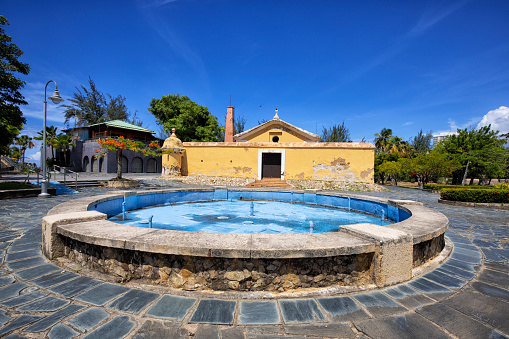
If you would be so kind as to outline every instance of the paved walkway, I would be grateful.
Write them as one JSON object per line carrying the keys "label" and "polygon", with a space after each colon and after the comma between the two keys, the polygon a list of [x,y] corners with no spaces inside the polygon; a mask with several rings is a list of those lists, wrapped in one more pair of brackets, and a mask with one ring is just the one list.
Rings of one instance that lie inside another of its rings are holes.
{"label": "paved walkway", "polygon": [[[41,255],[41,218],[50,208],[67,200],[105,193],[106,188],[88,188],[77,194],[63,195],[47,199],[31,198],[0,201],[0,337],[13,338],[174,338],[294,338],[509,338],[509,211],[501,210],[461,208],[437,204],[438,195],[410,189],[394,188],[395,192],[373,193],[359,193],[402,199],[414,199],[449,216],[451,226],[446,234],[454,242],[454,251],[445,264],[420,278],[385,289],[355,294],[317,297],[285,298],[266,300],[244,300],[213,298],[201,295],[184,296],[169,292],[161,294],[97,280],[64,270],[52,264]],[[142,183],[147,187],[161,185],[160,181],[147,179]]]}

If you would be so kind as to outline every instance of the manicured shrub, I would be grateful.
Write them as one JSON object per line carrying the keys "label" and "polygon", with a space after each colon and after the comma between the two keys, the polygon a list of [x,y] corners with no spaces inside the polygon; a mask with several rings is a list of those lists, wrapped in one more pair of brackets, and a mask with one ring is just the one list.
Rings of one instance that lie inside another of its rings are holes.
{"label": "manicured shrub", "polygon": [[424,184],[424,189],[441,190],[445,188],[449,188],[468,189],[491,189],[496,188],[493,186],[477,186],[479,185],[474,186],[466,185],[468,186],[455,185],[435,184]]}
{"label": "manicured shrub", "polygon": [[478,189],[474,189],[470,188],[446,188],[442,189],[440,193],[443,200],[458,201],[466,202],[483,203],[509,203],[509,190],[493,188]]}

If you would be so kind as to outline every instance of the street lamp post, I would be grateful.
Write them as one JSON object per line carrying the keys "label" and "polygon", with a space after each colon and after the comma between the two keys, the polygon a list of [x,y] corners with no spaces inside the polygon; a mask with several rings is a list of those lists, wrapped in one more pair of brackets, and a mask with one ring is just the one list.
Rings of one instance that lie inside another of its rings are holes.
{"label": "street lamp post", "polygon": [[55,90],[52,96],[48,97],[54,104],[58,104],[65,100],[60,97],[58,90],[56,82],[51,80],[46,83],[45,87],[44,98],[44,104],[43,127],[43,145],[41,155],[41,166],[43,171],[43,175],[41,183],[41,192],[38,196],[42,198],[46,198],[50,196],[47,192],[48,183],[47,181],[46,160],[46,127],[47,105],[46,97],[47,91],[47,87],[50,82],[53,82],[55,85]]}

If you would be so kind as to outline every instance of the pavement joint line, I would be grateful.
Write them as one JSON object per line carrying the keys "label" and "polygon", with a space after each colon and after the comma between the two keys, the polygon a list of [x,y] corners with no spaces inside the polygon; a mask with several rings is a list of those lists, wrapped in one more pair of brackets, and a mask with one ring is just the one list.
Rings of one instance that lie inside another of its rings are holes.
{"label": "pavement joint line", "polygon": [[[506,291],[508,289],[493,284],[491,280],[478,280],[486,269],[499,273],[494,279],[500,279],[499,277],[509,276],[509,271],[502,266],[491,267],[486,265],[498,262],[488,260],[483,250],[485,248],[472,243],[472,240],[480,239],[499,244],[501,240],[509,238],[509,232],[496,227],[503,227],[502,223],[495,220],[507,220],[509,215],[507,211],[494,210],[477,211],[472,215],[464,208],[438,206],[433,200],[434,194],[424,195],[418,191],[397,188],[397,198],[420,200],[428,207],[434,208],[447,215],[454,215],[450,223],[450,227],[446,234],[453,243],[457,253],[461,253],[467,257],[448,258],[443,262],[458,270],[472,273],[472,278],[468,280],[467,276],[459,276],[442,265],[427,273],[436,272],[466,282],[460,287],[455,289],[432,280],[428,280],[438,285],[449,289],[453,292],[445,297],[436,296],[431,292],[420,291],[410,285],[406,282],[378,290],[345,294],[340,294],[336,296],[350,297],[355,303],[368,317],[363,320],[374,321],[385,319],[394,319],[400,316],[407,316],[415,313],[418,308],[443,302],[451,299],[462,301],[460,297],[470,291],[481,293],[471,286],[471,282],[478,281],[490,286]],[[28,258],[20,259],[2,263],[1,257],[5,258],[9,247],[13,247],[10,253],[18,253],[24,251],[18,251],[15,247],[35,243],[29,238],[38,239],[40,231],[36,228],[41,227],[34,222],[30,227],[20,227],[12,223],[14,216],[0,215],[0,232],[8,229],[14,225],[17,235],[15,239],[7,240],[8,246],[2,247],[0,254],[0,277],[15,276],[15,282],[21,282],[29,284],[26,288],[33,288],[32,292],[37,291],[46,291],[55,297],[70,301],[70,305],[81,305],[85,306],[82,310],[65,318],[50,328],[42,332],[46,334],[54,327],[59,324],[64,324],[77,332],[82,336],[89,335],[116,318],[115,322],[124,323],[129,326],[134,323],[127,335],[130,339],[142,328],[146,320],[169,324],[172,326],[184,328],[202,328],[205,324],[191,324],[189,321],[196,311],[200,300],[210,298],[210,296],[197,295],[196,300],[192,307],[188,309],[182,320],[176,323],[173,319],[167,319],[146,314],[165,295],[175,295],[170,291],[166,293],[159,293],[158,297],[143,307],[138,314],[133,314],[106,308],[102,305],[97,308],[106,310],[108,317],[97,324],[87,332],[83,332],[67,322],[75,316],[87,310],[97,307],[91,303],[78,301],[75,297],[87,291],[81,291],[69,299],[48,289],[60,285],[71,280],[60,282],[47,288],[38,287],[31,281],[53,273],[57,273],[62,271],[53,272],[29,279],[22,279],[14,273],[51,263],[45,259],[45,263],[38,263],[33,266],[12,270],[6,269],[8,263],[19,262]],[[360,304],[353,296],[360,294],[373,292],[378,291],[401,307],[404,311],[391,315],[380,317],[373,316],[364,305]],[[284,298],[275,299],[280,322],[277,326],[281,331],[279,335],[275,334],[274,338],[284,337],[289,333],[286,329],[287,325],[296,326],[303,325],[322,326],[338,323],[347,323],[356,335],[363,332],[356,327],[353,320],[344,322],[336,320],[319,304],[320,295],[312,298],[323,316],[323,320],[316,322],[294,322],[286,325],[280,303]],[[385,290],[397,286],[405,286],[416,292],[416,295],[428,297],[432,302],[416,307],[409,307],[399,303],[397,298],[390,296]],[[260,332],[256,328],[261,326],[239,326],[240,304],[245,299],[233,299],[236,300],[233,316],[233,327],[237,326],[245,334],[249,331],[255,335]],[[473,318],[459,302],[453,309],[488,328],[503,334],[507,333],[496,324],[492,326],[489,320],[481,322],[477,318]],[[425,317],[421,319],[427,319],[445,334],[458,337],[455,333],[448,330]],[[498,306],[509,311],[509,301],[489,297],[498,302]],[[32,325],[28,324],[7,332],[26,336],[23,330]],[[46,202],[53,206],[64,201],[66,197],[54,197],[52,201]],[[9,326],[14,323],[22,313],[17,313],[2,326]],[[220,335],[227,328],[232,326],[214,325]],[[106,305],[121,297],[134,287],[130,287],[124,293],[109,301]],[[393,194],[387,193],[370,192],[364,194],[372,194],[382,196]],[[0,201],[0,207],[6,204],[14,206],[12,201]],[[476,255],[468,255],[476,252],[480,254],[480,262],[476,261]],[[39,218],[38,212],[31,214],[28,218]],[[93,189],[83,190],[86,194],[94,194]],[[104,281],[86,290],[88,291],[105,283]],[[499,265],[507,265],[508,261],[506,257]],[[491,213],[489,219],[485,220],[486,211]],[[496,259],[497,252],[493,252],[490,258]],[[500,253],[504,254],[503,246],[499,245]],[[8,310],[10,309],[0,305],[0,310]],[[39,321],[45,317],[31,321],[32,324]],[[289,298],[295,300],[302,300],[302,297]],[[46,316],[56,312],[44,312]],[[33,199],[34,205],[41,202]],[[482,225],[482,230],[478,231],[478,225]],[[128,319],[128,322],[121,322],[122,319]],[[0,233],[0,242],[2,237],[5,233]],[[6,300],[21,296],[19,295],[4,300]],[[427,279],[421,276],[417,279]],[[1,289],[10,285],[3,285]],[[25,318],[29,321],[33,318]],[[63,270],[70,273],[73,271]],[[127,316],[129,318],[118,318]],[[23,314],[30,317],[30,314]],[[23,204],[23,200],[18,202]],[[29,248],[30,246],[20,248]],[[273,325],[264,327],[268,328]],[[456,262],[448,260],[456,260]],[[483,305],[489,307],[491,305]]]}

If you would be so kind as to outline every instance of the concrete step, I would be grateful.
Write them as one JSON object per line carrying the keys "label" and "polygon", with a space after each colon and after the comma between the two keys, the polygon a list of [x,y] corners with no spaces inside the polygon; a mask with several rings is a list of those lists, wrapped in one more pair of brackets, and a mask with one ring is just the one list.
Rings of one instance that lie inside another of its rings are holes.
{"label": "concrete step", "polygon": [[278,178],[264,178],[260,180],[257,180],[253,183],[247,186],[248,187],[258,187],[277,188],[295,188],[284,181]]}
{"label": "concrete step", "polygon": [[[77,187],[79,188],[86,187],[99,187],[103,186],[103,181],[93,180],[89,180],[85,181],[78,181],[77,183]],[[61,184],[73,189],[76,187],[76,183],[77,182],[68,180],[66,181],[57,181]]]}

